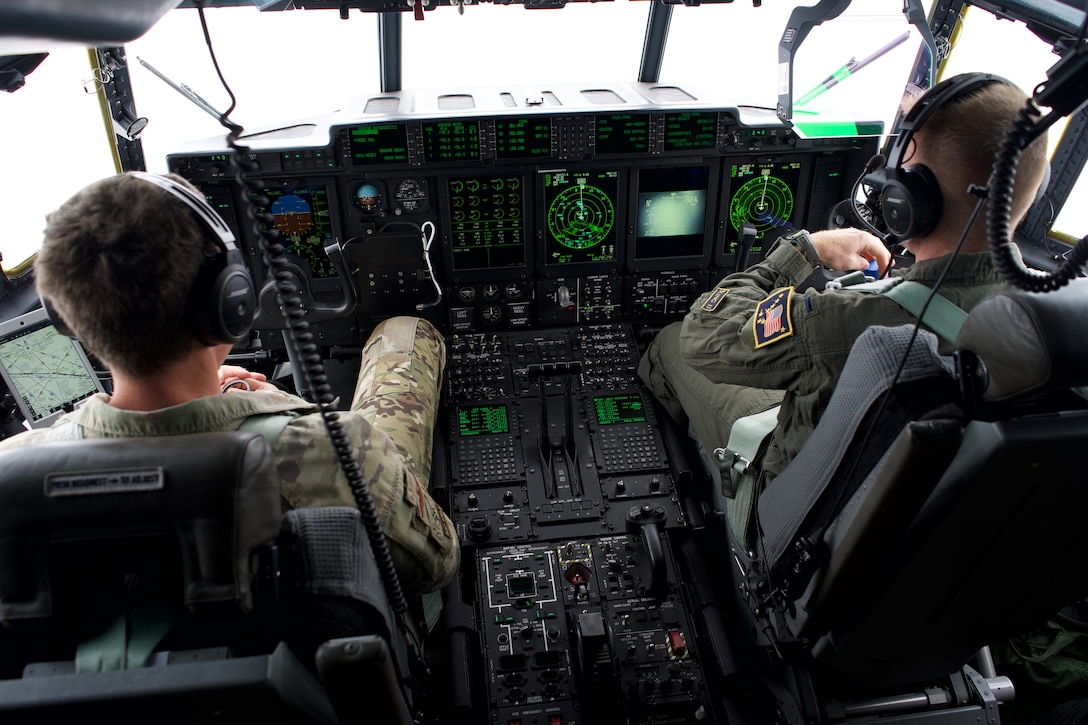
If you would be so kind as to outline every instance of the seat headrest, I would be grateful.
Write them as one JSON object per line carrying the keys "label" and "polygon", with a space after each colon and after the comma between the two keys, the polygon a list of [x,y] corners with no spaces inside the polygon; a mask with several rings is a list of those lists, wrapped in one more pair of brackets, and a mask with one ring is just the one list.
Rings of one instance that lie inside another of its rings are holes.
{"label": "seat headrest", "polygon": [[995,402],[1030,392],[1088,384],[1088,279],[1077,279],[1054,292],[1034,293],[1017,290],[1002,291],[983,300],[970,311],[958,335],[955,347],[974,353],[984,364],[988,378],[982,399]]}
{"label": "seat headrest", "polygon": [[81,440],[47,443],[0,451],[0,621],[51,616],[53,608],[49,550],[51,545],[78,542],[89,566],[94,562],[96,544],[115,546],[119,540],[130,540],[135,548],[152,535],[176,538],[184,572],[184,599],[190,609],[247,611],[252,605],[251,550],[276,538],[282,517],[279,481],[267,441],[259,434],[230,431],[179,436]]}

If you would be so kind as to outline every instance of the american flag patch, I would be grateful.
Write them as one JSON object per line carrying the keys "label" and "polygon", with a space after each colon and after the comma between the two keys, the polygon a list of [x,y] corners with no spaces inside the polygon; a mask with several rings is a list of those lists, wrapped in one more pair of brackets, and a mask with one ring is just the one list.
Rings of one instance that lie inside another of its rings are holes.
{"label": "american flag patch", "polygon": [[790,316],[790,307],[794,291],[794,287],[787,287],[774,292],[757,305],[754,323],[755,348],[760,348],[787,337],[793,334]]}

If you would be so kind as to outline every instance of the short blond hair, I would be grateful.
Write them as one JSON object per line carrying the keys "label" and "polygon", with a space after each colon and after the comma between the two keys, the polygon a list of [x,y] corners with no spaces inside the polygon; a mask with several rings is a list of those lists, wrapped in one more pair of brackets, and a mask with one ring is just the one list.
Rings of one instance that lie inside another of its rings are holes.
{"label": "short blond hair", "polygon": [[[997,152],[1004,136],[1012,128],[1012,123],[1027,105],[1028,95],[1019,88],[1007,82],[994,81],[935,110],[918,131],[915,138],[924,151],[925,163],[933,171],[941,187],[943,202],[943,217],[956,226],[964,226],[977,200],[966,192],[971,184],[981,188],[987,186]],[[1048,161],[1046,137],[1044,133],[1022,152],[1018,162],[1011,211],[1014,220],[1018,222],[1028,210],[1043,179]]]}

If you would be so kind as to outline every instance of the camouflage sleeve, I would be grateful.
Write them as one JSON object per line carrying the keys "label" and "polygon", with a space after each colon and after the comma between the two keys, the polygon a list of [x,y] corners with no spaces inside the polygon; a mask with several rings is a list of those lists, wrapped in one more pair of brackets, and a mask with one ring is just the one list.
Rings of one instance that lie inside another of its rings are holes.
{"label": "camouflage sleeve", "polygon": [[[460,553],[452,522],[427,492],[433,431],[444,360],[444,347],[439,333],[426,321],[413,318],[393,318],[378,325],[364,350],[359,380],[351,411],[339,413],[389,541],[395,564],[405,589],[412,592],[434,591],[451,579],[459,566]],[[337,505],[356,506],[329,442],[319,414],[292,419],[277,442],[276,450],[284,498],[292,508]]]}

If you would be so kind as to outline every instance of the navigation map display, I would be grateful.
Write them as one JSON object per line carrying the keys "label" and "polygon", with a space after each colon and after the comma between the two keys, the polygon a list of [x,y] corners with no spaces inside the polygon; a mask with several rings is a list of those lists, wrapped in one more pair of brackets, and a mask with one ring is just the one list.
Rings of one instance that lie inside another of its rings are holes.
{"label": "navigation map display", "polygon": [[52,326],[43,309],[38,309],[0,326],[0,374],[17,399],[17,403],[31,427],[45,427],[62,414],[73,410],[77,405],[102,389],[86,357],[75,341],[61,334]]}

